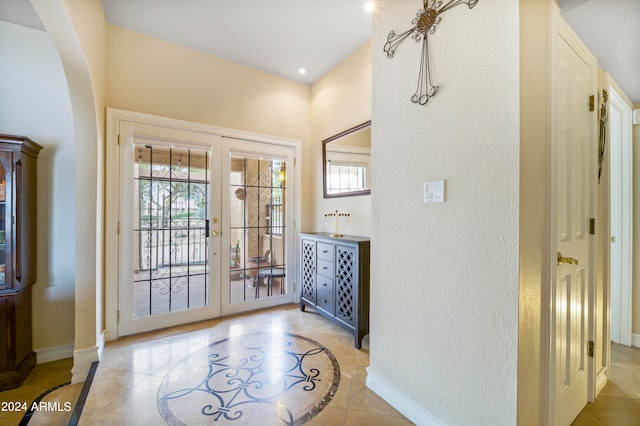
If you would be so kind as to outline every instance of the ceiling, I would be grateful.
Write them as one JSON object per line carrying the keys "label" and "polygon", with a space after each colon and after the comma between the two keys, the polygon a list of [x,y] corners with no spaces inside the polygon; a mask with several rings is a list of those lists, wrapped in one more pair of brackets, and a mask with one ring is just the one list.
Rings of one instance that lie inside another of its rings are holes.
{"label": "ceiling", "polygon": [[[365,9],[365,0],[205,0],[103,0],[105,15],[108,22],[178,44],[307,84],[312,83],[369,39],[371,28],[370,14]],[[597,58],[602,69],[609,72],[633,103],[640,103],[640,0],[558,0],[563,16]],[[0,19],[34,28],[43,29],[28,0],[2,0],[0,6]],[[298,71],[303,66],[307,72],[302,76]]]}
{"label": "ceiling", "polygon": [[633,103],[640,103],[640,0],[558,0],[564,18],[598,60],[599,67],[610,74]]}

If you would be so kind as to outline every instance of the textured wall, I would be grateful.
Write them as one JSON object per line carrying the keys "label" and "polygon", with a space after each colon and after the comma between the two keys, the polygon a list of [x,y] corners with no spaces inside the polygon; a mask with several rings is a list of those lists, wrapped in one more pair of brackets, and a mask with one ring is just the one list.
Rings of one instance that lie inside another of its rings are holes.
{"label": "textured wall", "polygon": [[[519,52],[518,1],[481,2],[472,10],[462,5],[446,12],[430,44],[434,77],[441,90],[425,107],[413,104],[408,100],[415,90],[421,47],[409,38],[397,49],[395,58],[389,59],[380,51],[390,30],[407,29],[420,2],[405,0],[380,4],[373,23],[373,162],[371,306],[371,370],[445,423],[453,425],[468,424],[512,425],[516,423],[519,244]],[[422,200],[423,180],[446,179],[446,203],[425,205]]]}

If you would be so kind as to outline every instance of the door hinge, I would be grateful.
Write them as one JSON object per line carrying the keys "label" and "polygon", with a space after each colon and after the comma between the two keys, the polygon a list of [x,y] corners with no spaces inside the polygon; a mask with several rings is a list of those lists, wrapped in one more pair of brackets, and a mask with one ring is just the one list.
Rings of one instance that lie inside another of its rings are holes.
{"label": "door hinge", "polygon": [[594,351],[595,345],[594,341],[588,341],[588,355],[590,358],[594,358]]}
{"label": "door hinge", "polygon": [[117,321],[119,324],[120,320],[120,312],[118,309],[117,314]]}
{"label": "door hinge", "polygon": [[121,226],[119,221],[117,224],[117,234],[121,234],[120,233]]}
{"label": "door hinge", "polygon": [[296,289],[296,284],[294,281],[293,286],[293,291],[295,295]]}
{"label": "door hinge", "polygon": [[595,95],[591,95],[589,98],[589,111],[595,111]]}
{"label": "door hinge", "polygon": [[589,223],[589,231],[590,235],[595,235],[595,218],[590,218]]}
{"label": "door hinge", "polygon": [[117,141],[118,146],[120,146],[121,140],[121,136],[122,135],[118,134]]}

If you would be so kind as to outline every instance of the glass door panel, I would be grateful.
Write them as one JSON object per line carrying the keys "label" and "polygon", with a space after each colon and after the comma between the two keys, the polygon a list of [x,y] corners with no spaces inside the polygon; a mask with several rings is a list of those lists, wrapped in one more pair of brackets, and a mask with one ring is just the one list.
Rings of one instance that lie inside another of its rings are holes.
{"label": "glass door panel", "polygon": [[133,252],[134,278],[134,291],[133,295],[134,319],[206,306],[210,303],[209,287],[210,271],[208,248],[210,153],[204,150],[146,145],[134,145],[134,188],[134,248]]}
{"label": "glass door panel", "polygon": [[227,305],[223,307],[223,312],[229,313],[290,302],[293,298],[293,288],[289,285],[293,276],[291,255],[293,246],[290,242],[290,233],[291,223],[286,215],[289,190],[287,183],[288,166],[292,162],[292,154],[287,148],[258,145],[243,141],[226,140],[229,159],[223,171],[228,184],[228,207],[223,206],[223,211],[228,211],[228,234],[229,252],[228,294],[223,294],[223,300],[227,300]]}

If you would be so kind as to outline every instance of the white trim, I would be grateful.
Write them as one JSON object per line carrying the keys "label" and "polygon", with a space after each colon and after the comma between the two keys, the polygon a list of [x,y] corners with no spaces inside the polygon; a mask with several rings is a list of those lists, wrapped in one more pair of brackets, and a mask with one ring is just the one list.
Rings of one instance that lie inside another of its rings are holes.
{"label": "white trim", "polygon": [[93,362],[99,361],[100,355],[100,348],[104,345],[100,345],[92,347],[73,351],[74,364],[72,370],[72,384],[83,382],[86,380],[91,366]]}
{"label": "white trim", "polygon": [[602,390],[607,383],[608,379],[608,370],[607,368],[603,368],[599,374],[597,375],[596,382],[596,396],[599,395]]}
{"label": "white trim", "polygon": [[[633,140],[631,120],[631,107],[619,90],[609,73],[605,73],[609,92],[609,121],[608,125],[610,176],[610,207],[610,235],[615,238],[615,242],[611,241],[609,262],[610,268],[610,288],[609,322],[611,341],[628,346],[632,344],[632,320],[633,254]],[[614,110],[620,121],[614,120]]]}
{"label": "white trim", "polygon": [[373,371],[370,366],[365,370],[367,371],[366,386],[415,424],[419,426],[446,426],[446,423],[434,415],[416,402],[412,400],[399,390]]}
{"label": "white trim", "polygon": [[632,335],[632,346],[640,348],[640,334],[635,333],[633,334]]}
{"label": "white trim", "polygon": [[59,346],[46,348],[35,350],[37,357],[37,364],[45,363],[73,357],[74,350],[74,346],[75,345],[71,344]]}

